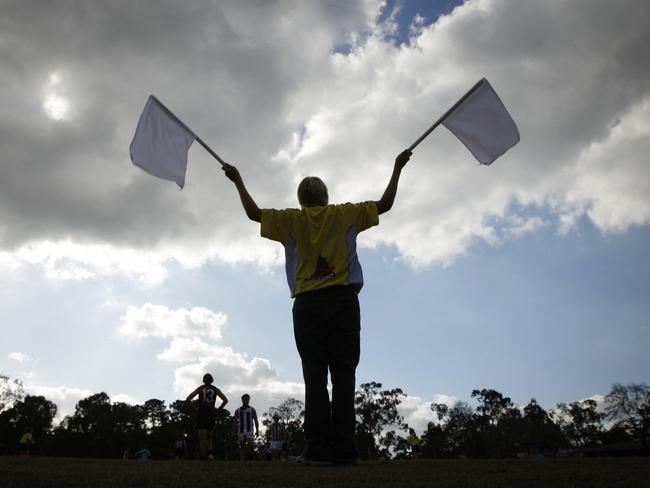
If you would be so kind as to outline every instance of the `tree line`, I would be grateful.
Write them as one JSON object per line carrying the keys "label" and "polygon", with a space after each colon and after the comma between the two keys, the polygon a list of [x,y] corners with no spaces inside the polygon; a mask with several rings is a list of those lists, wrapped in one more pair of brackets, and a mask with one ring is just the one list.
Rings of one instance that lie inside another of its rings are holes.
{"label": "tree line", "polygon": [[[434,418],[423,431],[416,433],[419,438],[420,456],[426,458],[475,457],[507,457],[536,454],[555,455],[559,453],[587,452],[617,445],[636,446],[631,451],[647,453],[650,430],[650,387],[644,384],[616,384],[605,397],[603,409],[592,399],[559,404],[553,411],[546,410],[533,399],[523,407],[515,405],[510,398],[493,389],[476,389],[471,392],[472,403],[459,401],[452,405],[433,402],[430,406]],[[167,404],[164,400],[152,399],[136,405],[112,401],[106,393],[93,394],[79,401],[74,412],[54,426],[58,406],[43,396],[25,394],[21,382],[0,375],[0,454],[15,453],[20,437],[30,431],[35,442],[31,450],[35,455],[114,458],[146,448],[156,460],[174,458],[176,443],[181,439],[186,447],[185,455],[190,458],[196,457],[195,406],[180,399]],[[400,406],[407,396],[400,388],[386,389],[378,381],[360,385],[355,396],[357,420],[356,440],[362,459],[405,458],[413,454],[408,438],[410,427],[400,413]],[[289,398],[261,415],[262,425],[269,426],[273,415],[278,414],[289,435],[289,455],[300,455],[304,446],[303,422],[305,405],[299,400]],[[219,412],[214,434],[215,458],[220,459],[238,459],[237,439],[232,429],[232,413],[225,409]],[[258,457],[264,458],[265,440],[263,435],[258,441]]]}

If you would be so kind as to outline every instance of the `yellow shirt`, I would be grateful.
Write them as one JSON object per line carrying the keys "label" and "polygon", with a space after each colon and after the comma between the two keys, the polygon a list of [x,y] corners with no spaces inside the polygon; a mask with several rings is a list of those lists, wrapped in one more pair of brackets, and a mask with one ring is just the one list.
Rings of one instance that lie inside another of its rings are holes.
{"label": "yellow shirt", "polygon": [[31,433],[25,433],[21,438],[19,441],[19,444],[29,444],[32,442],[33,438]]}
{"label": "yellow shirt", "polygon": [[363,276],[356,250],[356,238],[359,233],[379,223],[376,203],[371,201],[357,204],[347,203],[343,204],[280,210],[270,209],[263,209],[261,217],[261,236],[282,243],[285,249],[286,271],[287,279],[292,297],[304,292],[316,290],[332,286],[353,285],[358,292],[363,285]]}

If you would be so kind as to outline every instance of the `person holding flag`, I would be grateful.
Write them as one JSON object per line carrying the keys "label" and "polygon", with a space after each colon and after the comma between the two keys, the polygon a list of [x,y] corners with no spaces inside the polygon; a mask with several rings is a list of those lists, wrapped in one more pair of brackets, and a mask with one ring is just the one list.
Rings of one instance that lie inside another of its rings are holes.
{"label": "person holding flag", "polygon": [[[312,176],[303,179],[297,188],[299,207],[281,210],[260,209],[248,191],[237,168],[227,163],[153,95],[149,97],[139,121],[130,149],[131,161],[153,175],[176,182],[180,188],[184,186],[188,149],[196,139],[220,164],[227,177],[234,183],[247,217],[261,224],[261,236],[282,243],[285,249],[287,279],[293,302],[294,336],[301,360],[305,385],[305,433],[307,442],[304,459],[317,462],[354,463],[358,457],[354,441],[355,419],[354,407],[355,373],[359,358],[360,314],[357,295],[363,285],[363,277],[356,250],[357,234],[379,223],[378,216],[390,210],[394,202],[401,172],[415,149],[437,126],[443,125],[465,145],[481,165],[489,165],[520,141],[518,128],[489,82],[483,77],[407,149],[397,156],[391,178],[380,200],[359,203],[329,204],[327,187],[321,179]],[[327,391],[328,371],[331,376],[332,388],[331,402]]]}
{"label": "person holding flag", "polygon": [[[321,179],[313,176],[304,178],[298,186],[297,195],[301,209],[260,209],[248,192],[237,168],[229,164],[223,166],[226,175],[235,185],[247,216],[252,220],[261,223],[261,235],[282,244],[285,248],[287,277],[291,295],[294,299],[293,314],[295,340],[301,360],[305,385],[305,425],[306,447],[303,456],[306,462],[353,464],[359,456],[354,441],[355,423],[354,400],[356,381],[355,374],[360,354],[360,309],[357,295],[363,285],[362,271],[356,252],[356,238],[359,233],[379,223],[378,216],[390,210],[394,202],[401,172],[411,155],[411,150],[405,150],[396,158],[391,178],[380,200],[359,203],[329,204],[327,187]],[[327,389],[329,371],[331,375],[332,389],[331,403]]]}

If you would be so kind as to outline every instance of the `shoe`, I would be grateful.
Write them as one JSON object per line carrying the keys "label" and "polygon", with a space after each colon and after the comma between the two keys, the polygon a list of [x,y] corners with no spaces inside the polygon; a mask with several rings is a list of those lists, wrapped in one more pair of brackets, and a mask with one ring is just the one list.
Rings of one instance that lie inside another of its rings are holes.
{"label": "shoe", "polygon": [[207,459],[211,461],[214,461],[214,456],[211,454],[207,456]]}

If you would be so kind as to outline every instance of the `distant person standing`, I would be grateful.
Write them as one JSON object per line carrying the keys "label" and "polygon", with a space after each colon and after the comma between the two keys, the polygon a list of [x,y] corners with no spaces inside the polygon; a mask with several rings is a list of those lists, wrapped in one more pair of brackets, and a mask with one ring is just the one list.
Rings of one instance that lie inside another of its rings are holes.
{"label": "distant person standing", "polygon": [[421,448],[420,445],[420,440],[413,429],[409,427],[409,435],[407,438],[407,443],[409,447],[411,456],[414,460],[420,457]]}
{"label": "distant person standing", "polygon": [[186,434],[184,434],[174,442],[174,451],[176,460],[187,459],[187,449]]}
{"label": "distant person standing", "polygon": [[284,448],[284,444],[286,441],[286,431],[284,425],[280,422],[280,418],[278,414],[274,414],[272,423],[268,429],[268,436],[270,444],[271,460],[275,461],[281,459]]}
{"label": "distant person standing", "polygon": [[27,430],[20,439],[18,443],[18,453],[21,455],[29,455],[31,446],[35,443],[32,432],[31,430]]}
{"label": "distant person standing", "polygon": [[[213,381],[212,375],[208,373],[203,376],[203,384],[196,388],[185,400],[189,403],[194,397],[198,396],[198,409],[196,425],[198,431],[199,443],[199,459],[205,459],[214,460],[213,441],[213,434],[216,416],[216,412],[221,411],[228,402],[227,397],[216,387],[212,385]],[[218,408],[215,408],[216,398],[220,398],[222,402]]]}
{"label": "distant person standing", "polygon": [[[354,439],[355,431],[354,399],[356,382],[355,375],[360,356],[360,309],[357,295],[363,286],[363,276],[356,249],[356,235],[379,223],[379,215],[391,210],[395,199],[401,172],[411,156],[411,150],[405,150],[396,157],[391,177],[380,200],[357,203],[329,204],[328,188],[320,178],[313,176],[305,177],[298,186],[297,195],[300,208],[276,209],[260,209],[249,193],[237,168],[229,164],[222,165],[225,174],[235,185],[247,218],[260,223],[260,236],[279,242],[284,246],[287,279],[293,302],[294,337],[301,360],[305,387],[305,427],[306,446],[303,457],[306,461],[321,463],[355,464],[358,454]],[[328,372],[332,382],[332,398],[330,403],[328,388]]]}
{"label": "distant person standing", "polygon": [[256,411],[253,407],[249,405],[251,395],[245,394],[241,398],[242,402],[242,406],[235,411],[233,419],[233,428],[238,437],[240,453],[240,460],[245,460],[250,458],[255,444],[254,440],[259,433],[259,425]]}

